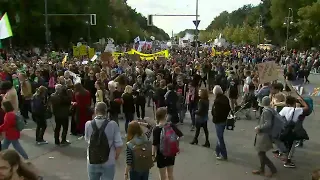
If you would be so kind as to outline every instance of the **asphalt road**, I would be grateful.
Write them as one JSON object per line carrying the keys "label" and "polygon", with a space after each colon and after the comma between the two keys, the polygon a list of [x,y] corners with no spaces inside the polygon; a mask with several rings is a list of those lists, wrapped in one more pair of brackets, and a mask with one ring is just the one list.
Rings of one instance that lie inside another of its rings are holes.
{"label": "asphalt road", "polygon": [[[235,131],[225,131],[225,139],[229,155],[229,161],[225,162],[216,161],[214,154],[214,147],[217,141],[213,124],[210,120],[208,124],[210,136],[211,148],[206,148],[189,144],[194,136],[194,132],[190,132],[190,126],[191,122],[189,114],[187,113],[185,124],[179,126],[184,135],[180,145],[181,151],[176,160],[176,164],[174,168],[175,180],[194,180],[198,178],[205,180],[231,180],[235,179],[256,180],[262,180],[266,178],[255,176],[250,173],[259,166],[259,161],[253,145],[254,137],[254,128],[258,121],[253,118],[252,120],[241,120],[237,122]],[[35,125],[31,122],[28,124],[27,129],[23,130],[21,142],[26,151],[34,164],[45,178],[45,180],[87,180],[86,155],[86,149],[87,145],[85,141],[69,135],[68,137],[72,144],[66,147],[58,147],[54,145],[52,125],[48,120],[48,128],[44,137],[50,144],[39,146],[35,145]],[[276,165],[279,173],[274,179],[281,180],[305,180],[310,179],[310,172],[314,169],[320,166],[320,143],[319,139],[320,119],[317,117],[320,112],[320,108],[315,105],[315,112],[306,119],[304,125],[311,139],[305,142],[305,147],[297,149],[294,158],[297,168],[293,169],[287,169],[283,167],[283,163],[272,156],[270,151],[268,155]],[[122,180],[125,166],[125,154],[123,153],[118,161],[116,165],[116,175],[115,180]],[[319,76],[311,75],[310,80],[315,86],[320,86]],[[158,180],[158,172],[156,167],[151,170],[151,180]],[[202,131],[198,141],[200,145],[204,143],[204,135]],[[146,116],[153,117],[152,108],[147,108]],[[123,120],[119,122],[121,130],[124,135],[124,122]],[[317,97],[315,103],[318,101]]]}

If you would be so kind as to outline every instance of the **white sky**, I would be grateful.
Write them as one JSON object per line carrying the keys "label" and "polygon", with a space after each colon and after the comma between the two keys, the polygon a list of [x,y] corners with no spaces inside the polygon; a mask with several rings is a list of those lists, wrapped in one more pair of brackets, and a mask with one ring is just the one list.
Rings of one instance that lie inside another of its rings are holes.
{"label": "white sky", "polygon": [[[187,14],[196,15],[196,0],[127,0],[127,4],[136,9],[136,11],[142,14],[147,17],[150,14]],[[199,20],[201,20],[199,27],[199,29],[204,29],[210,24],[212,20],[222,12],[226,10],[230,12],[239,8],[247,4],[251,4],[255,5],[259,4],[262,0],[199,0]],[[156,26],[163,29],[171,36],[173,30],[174,34],[187,29],[194,29],[195,27],[192,21],[195,20],[195,17],[153,17],[153,21]]]}

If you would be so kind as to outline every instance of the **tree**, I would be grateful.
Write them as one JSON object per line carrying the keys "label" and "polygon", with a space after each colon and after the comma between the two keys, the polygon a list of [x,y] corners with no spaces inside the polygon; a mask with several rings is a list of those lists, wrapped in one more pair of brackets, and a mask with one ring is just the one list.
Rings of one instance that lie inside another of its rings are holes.
{"label": "tree", "polygon": [[[169,39],[169,35],[157,27],[147,27],[147,19],[126,4],[125,1],[119,0],[82,0],[80,4],[78,0],[67,0],[69,1],[58,0],[52,1],[48,0],[48,13],[57,14],[96,14],[97,22],[96,26],[88,26],[89,16],[49,16],[48,20],[50,33],[50,38],[53,44],[64,47],[68,47],[69,42],[77,42],[81,37],[88,41],[89,31],[90,27],[91,42],[96,42],[101,38],[105,38],[112,37],[115,41],[120,43],[127,42],[132,42],[135,37],[139,36],[143,38],[151,35],[155,36],[157,40],[165,40]],[[3,12],[7,12],[12,26],[14,35],[12,39],[13,44],[17,46],[33,45],[40,46],[45,44],[45,35],[44,0],[30,0],[26,1],[14,0],[8,1],[0,1],[0,6]],[[19,21],[15,20],[18,15]]]}
{"label": "tree", "polygon": [[300,41],[306,43],[306,45],[311,46],[319,46],[320,36],[320,18],[319,20],[320,14],[320,3],[316,2],[309,6],[304,7],[299,9],[298,14],[300,18],[298,22],[299,33],[299,37]]}

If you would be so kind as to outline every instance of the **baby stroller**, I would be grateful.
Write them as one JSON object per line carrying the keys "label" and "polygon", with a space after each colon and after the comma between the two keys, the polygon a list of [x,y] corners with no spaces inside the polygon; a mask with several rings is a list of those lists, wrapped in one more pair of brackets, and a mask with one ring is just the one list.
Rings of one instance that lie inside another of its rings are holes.
{"label": "baby stroller", "polygon": [[[244,95],[242,103],[239,106],[235,107],[235,110],[234,115],[233,115],[236,120],[239,120],[244,116],[245,116],[245,119],[250,120],[252,119],[250,113],[251,108],[253,108],[257,107],[258,103],[257,104],[257,99],[254,94],[254,93],[249,92]],[[240,115],[244,115],[242,116]]]}

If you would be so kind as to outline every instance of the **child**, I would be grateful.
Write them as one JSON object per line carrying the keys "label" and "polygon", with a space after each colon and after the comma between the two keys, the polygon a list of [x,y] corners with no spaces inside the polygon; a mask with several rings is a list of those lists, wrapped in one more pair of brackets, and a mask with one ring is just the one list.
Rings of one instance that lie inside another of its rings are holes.
{"label": "child", "polygon": [[278,113],[283,109],[283,106],[284,108],[286,104],[285,103],[285,99],[286,101],[285,95],[283,93],[279,92],[280,93],[275,94],[273,98],[272,99],[272,105]]}

